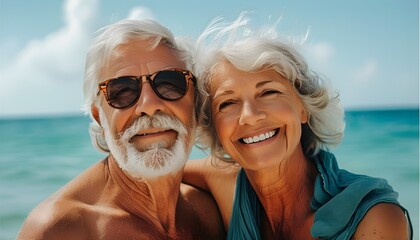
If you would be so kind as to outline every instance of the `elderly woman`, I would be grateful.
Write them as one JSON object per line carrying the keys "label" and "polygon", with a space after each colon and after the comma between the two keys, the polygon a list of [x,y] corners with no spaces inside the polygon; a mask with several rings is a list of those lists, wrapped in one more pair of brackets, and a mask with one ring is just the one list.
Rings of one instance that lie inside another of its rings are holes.
{"label": "elderly woman", "polygon": [[385,180],[354,174],[338,168],[334,155],[328,151],[328,146],[339,144],[344,132],[343,111],[337,94],[331,94],[320,77],[309,70],[302,56],[293,48],[280,40],[272,28],[253,31],[248,27],[247,20],[242,14],[233,24],[225,24],[215,21],[197,40],[197,51],[195,73],[198,78],[203,101],[200,122],[202,133],[200,137],[204,146],[211,147],[211,157],[202,160],[188,161],[183,181],[211,192],[218,204],[230,239],[410,239],[411,225],[407,212],[397,201],[397,195]]}

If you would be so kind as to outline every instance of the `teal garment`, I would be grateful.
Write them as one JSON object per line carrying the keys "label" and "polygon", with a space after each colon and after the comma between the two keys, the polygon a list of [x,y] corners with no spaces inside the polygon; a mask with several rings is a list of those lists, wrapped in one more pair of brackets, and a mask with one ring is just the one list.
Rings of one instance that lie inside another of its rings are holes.
{"label": "teal garment", "polygon": [[[377,203],[390,203],[398,205],[406,212],[412,233],[412,226],[408,213],[397,201],[398,194],[388,184],[386,180],[367,176],[354,174],[338,168],[337,162],[333,154],[325,151],[322,151],[312,159],[316,163],[319,173],[316,179],[314,189],[314,196],[310,205],[315,212],[314,224],[311,229],[311,233],[314,238],[323,239],[349,240],[354,233],[358,224],[369,209]],[[238,239],[254,240],[261,239],[260,232],[260,211],[264,210],[243,169],[241,169],[237,178],[233,209],[227,236],[227,240]]]}
{"label": "teal garment", "polygon": [[254,240],[261,239],[260,232],[259,233],[260,225],[260,210],[263,208],[245,173],[243,169],[241,169],[238,174],[237,179],[236,186],[233,209],[232,210],[232,214],[227,235],[227,240]]}

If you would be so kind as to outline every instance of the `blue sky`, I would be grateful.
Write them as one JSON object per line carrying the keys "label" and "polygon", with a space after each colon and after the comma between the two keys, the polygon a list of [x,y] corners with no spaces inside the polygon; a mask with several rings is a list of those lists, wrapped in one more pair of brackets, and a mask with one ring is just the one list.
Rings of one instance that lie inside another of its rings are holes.
{"label": "blue sky", "polygon": [[145,17],[154,18],[172,30],[175,35],[184,35],[195,37],[216,17],[220,16],[230,21],[234,20],[242,11],[251,11],[251,22],[256,25],[272,22],[280,18],[279,30],[282,35],[300,39],[309,31],[309,37],[299,49],[307,60],[311,69],[323,75],[340,94],[345,109],[365,108],[384,108],[417,107],[419,102],[419,2],[414,0],[384,0],[378,1],[353,0],[341,1],[327,0],[321,1],[285,0],[267,1],[235,0],[231,1],[219,0],[206,1],[188,0],[179,1],[161,0],[122,0],[118,1],[84,0],[69,0],[65,1],[51,0],[35,1],[13,0],[0,0],[0,116],[51,115],[81,113],[80,109],[83,103],[82,88],[85,54],[98,28],[128,17]]}

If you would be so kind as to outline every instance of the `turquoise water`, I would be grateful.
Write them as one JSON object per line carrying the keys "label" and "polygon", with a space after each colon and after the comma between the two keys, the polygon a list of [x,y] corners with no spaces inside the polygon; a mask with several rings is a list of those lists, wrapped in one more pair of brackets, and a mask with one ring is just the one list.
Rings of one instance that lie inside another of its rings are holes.
{"label": "turquoise water", "polygon": [[[83,115],[72,117],[60,117],[25,119],[14,119],[0,120],[0,239],[14,239],[24,219],[30,210],[40,202],[86,168],[106,156],[94,150],[91,145],[88,132],[89,119]],[[353,172],[386,178],[396,191],[400,192],[400,202],[409,210],[415,231],[415,239],[418,239],[419,213],[419,114],[418,110],[394,110],[392,111],[352,111],[346,113],[346,130],[344,139],[340,147],[331,150],[336,154],[340,167]],[[194,148],[191,159],[199,158],[205,155],[202,152]]]}

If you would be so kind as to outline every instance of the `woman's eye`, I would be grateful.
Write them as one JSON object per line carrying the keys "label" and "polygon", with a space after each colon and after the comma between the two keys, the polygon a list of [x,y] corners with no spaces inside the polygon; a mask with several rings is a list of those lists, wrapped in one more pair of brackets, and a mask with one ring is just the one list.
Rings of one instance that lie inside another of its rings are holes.
{"label": "woman's eye", "polygon": [[219,110],[222,110],[227,107],[233,104],[235,102],[231,101],[224,101],[226,102],[221,102],[223,103],[219,104]]}
{"label": "woman's eye", "polygon": [[262,92],[261,95],[262,96],[268,96],[276,94],[278,94],[282,93],[278,90],[266,90]]}

